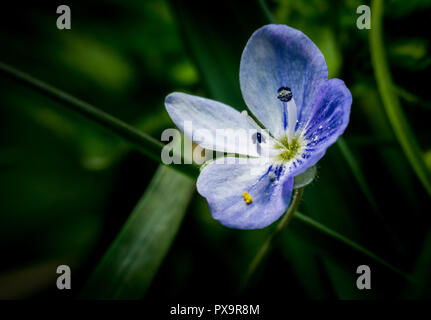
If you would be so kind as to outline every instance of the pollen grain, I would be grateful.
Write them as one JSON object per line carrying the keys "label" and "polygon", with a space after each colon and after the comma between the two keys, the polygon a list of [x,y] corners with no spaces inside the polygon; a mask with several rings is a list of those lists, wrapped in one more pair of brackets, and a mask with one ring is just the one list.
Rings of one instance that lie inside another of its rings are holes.
{"label": "pollen grain", "polygon": [[247,192],[243,192],[243,196],[244,200],[245,201],[247,205],[251,203],[252,203],[252,199],[251,195]]}

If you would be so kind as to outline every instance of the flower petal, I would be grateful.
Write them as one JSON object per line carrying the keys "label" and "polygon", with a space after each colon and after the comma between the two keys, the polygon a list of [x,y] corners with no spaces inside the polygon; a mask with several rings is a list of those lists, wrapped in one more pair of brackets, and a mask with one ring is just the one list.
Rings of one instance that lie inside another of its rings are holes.
{"label": "flower petal", "polygon": [[305,138],[310,141],[309,147],[316,151],[326,150],[330,145],[334,143],[337,139],[345,130],[349,121],[352,98],[351,93],[342,80],[338,79],[330,79],[321,87],[317,96],[313,104],[312,115],[305,128]]}
{"label": "flower petal", "polygon": [[[274,165],[265,164],[260,161],[262,159],[253,159],[249,158],[247,164],[240,164],[238,158],[226,157],[225,160],[235,162],[231,164],[219,164],[215,161],[209,164],[202,170],[197,182],[197,189],[200,194],[208,200],[212,216],[222,224],[231,228],[248,229],[252,229],[263,228],[269,225],[279,218],[285,211],[289,205],[293,186],[293,177],[289,177],[284,174],[285,171],[283,167],[276,168]],[[242,194],[246,192],[252,197],[252,202],[247,204]]]}
{"label": "flower petal", "polygon": [[264,126],[272,132],[275,137],[279,137],[283,132],[284,128],[283,123],[283,103],[277,98],[279,89],[284,86],[291,89],[298,111],[298,119],[299,123],[306,121],[311,109],[311,104],[319,88],[328,79],[328,72],[325,60],[321,52],[311,40],[300,31],[285,25],[272,25],[264,26],[256,31],[249,40],[242,55],[240,69],[240,83],[243,96],[248,107]]}
{"label": "flower petal", "polygon": [[347,126],[349,121],[352,98],[351,93],[342,80],[338,79],[329,79],[321,87],[312,105],[312,113],[310,119],[305,126],[303,134],[307,142],[306,148],[299,160],[301,162],[296,161],[295,165],[289,167],[289,175],[296,175],[304,171],[311,166],[315,165],[324,155],[328,147],[334,143],[344,132]]}
{"label": "flower petal", "polygon": [[[183,93],[174,92],[168,95],[165,100],[165,106],[173,122],[192,140],[204,148],[224,152],[235,153],[252,156],[259,156],[256,146],[252,146],[252,134],[249,132],[255,130],[252,124],[239,112],[231,107],[219,102],[212,100]],[[184,125],[187,121],[191,122],[192,129],[190,130]],[[235,133],[230,133],[225,129],[235,130]],[[238,133],[245,133],[236,137],[233,136]],[[203,130],[207,130],[207,134],[202,134]]]}

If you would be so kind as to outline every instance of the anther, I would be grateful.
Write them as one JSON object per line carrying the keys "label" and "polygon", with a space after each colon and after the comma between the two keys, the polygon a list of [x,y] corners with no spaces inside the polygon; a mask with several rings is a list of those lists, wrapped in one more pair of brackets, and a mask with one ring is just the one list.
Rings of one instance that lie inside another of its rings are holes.
{"label": "anther", "polygon": [[261,133],[257,132],[256,135],[256,136],[258,143],[261,143],[262,142],[262,138]]}
{"label": "anther", "polygon": [[248,206],[251,202],[252,204],[252,199],[251,195],[247,192],[244,192],[243,195],[244,200]]}
{"label": "anther", "polygon": [[291,89],[288,87],[280,87],[278,90],[278,94],[277,98],[282,101],[285,102],[287,102],[291,100],[293,95]]}
{"label": "anther", "polygon": [[259,144],[263,142],[262,141],[265,143],[266,142],[265,138],[260,132],[256,132],[252,137],[253,141],[254,144],[259,143]]}

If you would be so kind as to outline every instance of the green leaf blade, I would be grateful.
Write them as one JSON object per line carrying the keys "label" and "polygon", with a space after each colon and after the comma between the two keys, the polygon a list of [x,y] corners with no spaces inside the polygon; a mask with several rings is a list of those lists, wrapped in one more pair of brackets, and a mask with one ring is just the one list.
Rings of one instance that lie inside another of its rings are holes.
{"label": "green leaf blade", "polygon": [[167,167],[160,166],[148,188],[118,235],[94,271],[83,291],[82,297],[97,299],[139,299],[144,295],[170,247],[179,228],[194,190],[194,182],[189,178]]}
{"label": "green leaf blade", "polygon": [[[23,72],[3,63],[0,60],[0,72],[9,77],[20,82],[33,89],[59,102],[64,106],[82,115],[86,118],[98,124],[114,133],[141,152],[156,161],[161,163],[161,158],[160,154],[164,144],[154,138],[119,119],[86,102],[52,86]],[[198,173],[198,168],[194,165],[176,165],[172,164],[172,167],[183,172],[191,177],[197,177]],[[177,157],[183,158],[182,154]]]}
{"label": "green leaf blade", "polygon": [[370,46],[372,63],[378,87],[386,113],[397,138],[401,146],[413,169],[429,195],[431,195],[431,175],[426,165],[419,145],[404,114],[398,97],[393,92],[394,85],[391,77],[390,70],[385,55],[383,44],[382,28],[383,12],[383,0],[374,0],[371,5],[372,13],[372,28],[370,31]]}
{"label": "green leaf blade", "polygon": [[[327,252],[332,252],[331,256],[336,257],[340,257],[347,260],[348,258],[345,253],[341,255],[337,250],[339,250],[341,245],[346,248],[353,249],[350,253],[355,252],[367,257],[402,277],[410,281],[414,281],[414,279],[409,275],[366,248],[324,225],[297,211],[292,222],[292,228],[298,228],[299,231],[303,227],[308,232],[301,232],[300,234],[309,236],[313,238],[313,242]],[[322,239],[321,241],[317,241],[317,239]],[[327,243],[332,243],[331,245],[327,245]],[[350,252],[342,250],[346,253]]]}

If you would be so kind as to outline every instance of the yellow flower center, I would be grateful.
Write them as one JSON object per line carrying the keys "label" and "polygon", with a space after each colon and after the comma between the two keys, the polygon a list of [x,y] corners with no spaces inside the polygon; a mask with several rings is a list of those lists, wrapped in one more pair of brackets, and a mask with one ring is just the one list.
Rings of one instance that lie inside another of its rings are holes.
{"label": "yellow flower center", "polygon": [[278,160],[282,162],[286,162],[296,157],[299,153],[300,147],[301,149],[301,145],[299,142],[296,138],[293,138],[289,143],[289,140],[287,136],[283,136],[282,138],[278,140],[279,144],[278,144],[274,147],[282,152],[276,156],[276,160]]}

